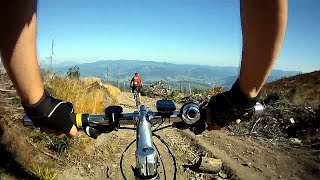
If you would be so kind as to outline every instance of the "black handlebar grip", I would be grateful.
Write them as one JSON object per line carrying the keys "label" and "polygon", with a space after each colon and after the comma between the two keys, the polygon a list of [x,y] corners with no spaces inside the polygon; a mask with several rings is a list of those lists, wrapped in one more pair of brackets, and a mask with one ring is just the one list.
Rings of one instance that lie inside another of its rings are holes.
{"label": "black handlebar grip", "polygon": [[85,127],[89,125],[88,120],[88,118],[89,114],[75,113],[71,113],[70,115],[70,119],[77,128],[81,128]]}

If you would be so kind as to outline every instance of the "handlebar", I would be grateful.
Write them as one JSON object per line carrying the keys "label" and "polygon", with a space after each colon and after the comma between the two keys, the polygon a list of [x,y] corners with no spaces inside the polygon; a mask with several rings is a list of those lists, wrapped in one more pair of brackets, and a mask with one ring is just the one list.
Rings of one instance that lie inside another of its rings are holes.
{"label": "handlebar", "polygon": [[[172,111],[175,106],[171,100],[159,100],[157,103],[157,107],[158,111],[154,112],[148,109],[143,105],[141,105],[139,111],[135,111],[131,113],[122,113],[122,106],[110,106],[105,109],[105,114],[93,115],[82,113],[74,113],[70,114],[70,118],[73,122],[78,128],[82,128],[88,126],[92,127],[103,126],[108,126],[116,123],[119,125],[133,125],[137,124],[142,113],[146,115],[147,120],[151,123],[157,123],[167,121],[174,123],[175,122],[183,122],[188,125],[192,125],[199,121],[201,117],[201,113],[198,105],[194,103],[187,103],[183,105],[180,111]],[[254,115],[258,115],[262,113],[264,109],[263,105],[257,102],[252,113],[250,113],[250,116]],[[28,116],[24,116],[22,120],[24,126],[29,126],[34,125],[32,121]]]}
{"label": "handlebar", "polygon": [[[111,116],[111,119],[104,114],[97,115],[83,114],[78,114],[80,113],[70,115],[71,120],[73,121],[75,125],[79,128],[87,126],[94,127],[99,125],[106,126],[110,125],[118,121],[120,125],[135,125],[139,119],[139,113],[137,110],[136,112],[130,113],[122,113],[120,117],[117,120],[116,117],[112,118]],[[155,112],[149,111],[151,112],[147,112],[148,116],[148,121],[151,123],[158,123],[163,121],[164,119],[160,112]],[[166,120],[172,122],[181,122],[180,113],[179,111],[175,111],[169,116],[164,120]]]}

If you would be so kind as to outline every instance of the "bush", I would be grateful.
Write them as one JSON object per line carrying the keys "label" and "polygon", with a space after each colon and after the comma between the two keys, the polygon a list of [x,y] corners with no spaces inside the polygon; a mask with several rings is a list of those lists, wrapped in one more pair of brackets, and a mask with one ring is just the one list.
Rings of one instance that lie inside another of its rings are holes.
{"label": "bush", "polygon": [[67,77],[71,79],[79,79],[80,77],[80,68],[76,65],[74,66],[69,68],[67,72]]}
{"label": "bush", "polygon": [[95,114],[99,114],[104,112],[105,107],[112,105],[117,104],[116,98],[110,95],[109,89],[104,86],[100,86],[99,83],[94,82],[90,84],[86,83],[80,79],[68,79],[61,77],[56,76],[49,80],[46,85],[46,89],[47,89],[57,98],[72,102],[76,112],[83,112]]}
{"label": "bush", "polygon": [[140,90],[141,97],[142,96],[147,96],[149,94],[148,89],[149,88],[142,87]]}
{"label": "bush", "polygon": [[35,179],[46,180],[54,180],[55,178],[58,174],[57,170],[45,165],[36,164],[34,164],[29,168],[29,172],[34,176],[35,176]]}

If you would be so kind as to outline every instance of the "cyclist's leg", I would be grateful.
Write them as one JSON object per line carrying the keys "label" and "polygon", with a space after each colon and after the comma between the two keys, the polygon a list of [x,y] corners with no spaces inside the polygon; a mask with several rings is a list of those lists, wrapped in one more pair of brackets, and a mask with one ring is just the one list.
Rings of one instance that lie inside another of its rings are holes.
{"label": "cyclist's leg", "polygon": [[133,85],[131,89],[132,93],[134,99],[135,97],[134,92],[135,88]]}
{"label": "cyclist's leg", "polygon": [[141,101],[140,91],[140,87],[137,87],[137,101],[139,105]]}
{"label": "cyclist's leg", "polygon": [[138,86],[137,91],[138,96],[139,104],[141,104],[141,92],[140,94],[141,87],[139,87]]}
{"label": "cyclist's leg", "polygon": [[242,58],[240,76],[240,86],[243,92],[252,97],[254,97],[258,94],[265,82],[280,51],[285,34],[287,19],[287,0],[271,0],[263,1],[245,0],[241,0],[241,17],[243,40]]}

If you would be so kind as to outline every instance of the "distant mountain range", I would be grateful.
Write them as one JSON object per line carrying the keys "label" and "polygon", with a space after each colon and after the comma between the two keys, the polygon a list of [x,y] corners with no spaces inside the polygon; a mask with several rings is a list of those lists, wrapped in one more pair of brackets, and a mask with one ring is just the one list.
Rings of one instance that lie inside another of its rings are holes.
{"label": "distant mountain range", "polygon": [[[81,77],[95,76],[110,82],[117,82],[119,78],[120,83],[129,82],[135,72],[138,72],[142,77],[145,83],[154,83],[161,80],[172,87],[176,88],[190,84],[194,88],[205,88],[218,85],[228,89],[236,79],[240,69],[237,67],[196,65],[192,64],[176,64],[163,62],[128,60],[104,60],[90,63],[85,63],[77,64],[74,62],[66,62],[62,64],[58,64],[53,67],[54,71],[60,74],[64,74],[71,67],[75,65],[79,66]],[[293,71],[273,70],[269,77],[268,82],[276,80],[283,77],[287,77],[295,75],[299,73],[298,71]]]}

